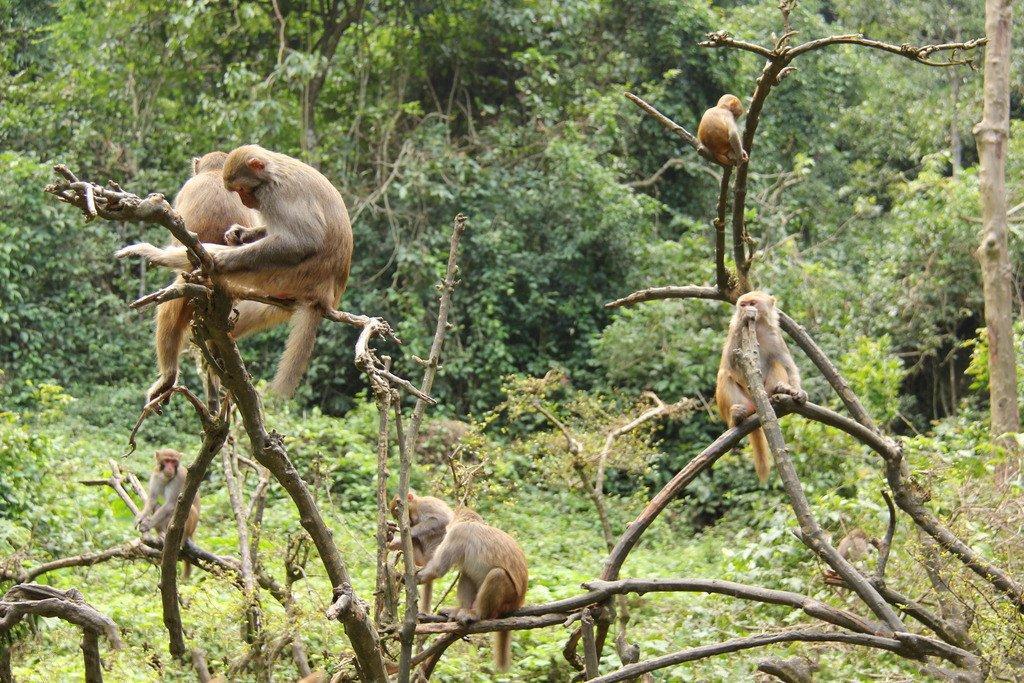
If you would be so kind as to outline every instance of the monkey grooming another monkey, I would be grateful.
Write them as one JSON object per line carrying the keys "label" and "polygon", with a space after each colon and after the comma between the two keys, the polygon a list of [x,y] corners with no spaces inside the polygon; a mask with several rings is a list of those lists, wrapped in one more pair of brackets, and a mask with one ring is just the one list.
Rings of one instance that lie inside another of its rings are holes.
{"label": "monkey grooming another monkey", "polygon": [[724,166],[732,166],[748,161],[748,155],[743,149],[737,125],[738,119],[745,113],[739,97],[726,93],[719,100],[716,106],[705,111],[698,126],[697,136],[701,144],[711,152],[717,162]]}
{"label": "monkey grooming another monkey", "polygon": [[[215,244],[240,244],[262,237],[263,229],[255,227],[259,218],[256,212],[244,206],[237,195],[225,189],[221,174],[228,154],[215,151],[193,159],[193,175],[180,189],[174,200],[174,209],[182,218],[187,229],[196,233],[201,242]],[[150,402],[174,386],[177,381],[180,356],[184,346],[193,312],[190,304],[184,297],[158,304],[156,312],[155,346],[160,377],[147,391],[146,402]],[[281,308],[256,302],[244,301],[238,303],[239,316],[232,334],[237,338],[278,324],[287,320],[291,314]],[[183,278],[179,275],[174,284],[182,283]],[[179,245],[175,240],[171,246]]]}
{"label": "monkey grooming another monkey", "polygon": [[[422,567],[431,560],[445,536],[447,526],[451,522],[454,513],[447,503],[438,498],[430,496],[417,496],[411,489],[407,496],[407,505],[413,549],[413,558],[415,566]],[[421,612],[430,613],[433,581],[424,581],[420,608]],[[396,528],[387,548],[394,550],[402,550],[402,538]],[[398,496],[390,503],[390,511],[394,517],[398,519]]]}
{"label": "monkey grooming another monkey", "polygon": [[[147,500],[136,521],[136,526],[143,534],[154,528],[162,535],[166,532],[174,512],[178,497],[184,485],[188,470],[181,462],[183,455],[172,449],[160,449],[155,452],[155,466],[151,474],[148,486]],[[200,503],[198,493],[190,506],[186,521],[182,546],[194,535],[199,519],[200,511]],[[190,564],[186,562],[183,571],[183,578],[187,579],[190,573]]]}
{"label": "monkey grooming another monkey", "polygon": [[[807,393],[801,389],[800,375],[781,333],[774,297],[758,290],[739,296],[724,346],[717,376],[716,401],[720,415],[731,429],[755,412],[755,406],[751,398],[742,369],[734,361],[734,352],[740,346],[740,329],[748,317],[755,319],[755,332],[759,348],[760,368],[768,395],[787,394],[800,402],[807,401]],[[755,470],[762,485],[767,481],[771,467],[771,455],[762,429],[758,428],[750,434]]]}
{"label": "monkey grooming another monkey", "polygon": [[[336,307],[346,286],[350,268],[353,240],[347,209],[341,196],[328,179],[310,166],[286,155],[266,150],[256,145],[246,145],[233,150],[225,159],[222,176],[225,189],[236,193],[244,206],[259,211],[264,221],[266,235],[242,246],[204,244],[214,261],[214,278],[236,293],[248,290],[262,295],[295,300],[297,306],[291,314],[292,329],[271,387],[275,394],[290,396],[301,379],[312,355],[318,325],[325,312]],[[184,247],[159,248],[147,243],[137,243],[117,251],[116,257],[141,256],[155,264],[180,270],[191,269]],[[252,234],[242,226],[236,231],[233,226],[231,234],[247,238]],[[244,332],[235,329],[236,336]]]}
{"label": "monkey grooming another monkey", "polygon": [[[520,608],[524,603],[528,579],[527,561],[523,550],[510,535],[485,523],[478,513],[466,507],[460,507],[455,512],[443,540],[426,566],[417,573],[419,583],[431,581],[445,574],[452,568],[458,568],[460,572],[457,588],[458,609],[453,615],[460,623],[467,624],[480,619],[496,618]],[[498,671],[508,671],[511,654],[510,631],[497,631],[494,640],[494,662]]]}

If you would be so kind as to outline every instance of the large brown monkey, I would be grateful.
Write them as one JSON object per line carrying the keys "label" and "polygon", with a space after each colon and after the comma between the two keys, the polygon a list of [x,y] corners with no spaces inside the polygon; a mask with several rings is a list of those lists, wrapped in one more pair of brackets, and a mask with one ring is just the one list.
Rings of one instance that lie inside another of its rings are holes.
{"label": "large brown monkey", "polygon": [[[456,510],[442,542],[427,565],[417,573],[417,578],[420,583],[434,580],[455,567],[460,569],[457,591],[459,609],[452,615],[463,624],[477,620],[496,618],[520,608],[524,603],[528,579],[527,561],[523,550],[510,535],[485,523],[478,513],[466,507],[461,507]],[[500,671],[507,671],[510,663],[510,631],[497,631],[494,636],[494,666]]]}
{"label": "large brown monkey", "polygon": [[[432,558],[445,537],[447,525],[452,521],[454,513],[448,504],[439,498],[428,496],[418,496],[410,490],[407,496],[407,507],[409,516],[410,532],[412,539],[414,564],[418,567],[424,567]],[[431,608],[433,581],[424,581],[420,608],[420,612],[429,613]],[[399,534],[395,533],[388,545],[389,550],[402,550],[402,541]],[[395,497],[390,506],[391,513],[397,518],[399,497]]]}
{"label": "large brown monkey", "polygon": [[[739,296],[724,346],[717,377],[716,402],[721,416],[731,428],[754,413],[755,409],[742,369],[735,364],[734,351],[740,346],[740,328],[750,316],[754,318],[760,358],[760,369],[768,395],[788,394],[798,401],[806,401],[808,395],[801,388],[800,375],[781,333],[774,297],[758,290]],[[767,481],[771,467],[771,455],[762,429],[758,428],[750,434],[755,470],[762,484]]]}
{"label": "large brown monkey", "polygon": [[741,101],[735,95],[725,94],[719,100],[716,106],[709,109],[704,113],[699,124],[697,133],[700,143],[710,151],[718,163],[727,166],[732,166],[748,160],[748,155],[743,149],[736,121],[745,113]]}
{"label": "large brown monkey", "polygon": [[[237,193],[244,206],[259,210],[264,221],[266,236],[241,246],[205,244],[215,263],[215,277],[232,291],[253,290],[260,294],[296,300],[297,307],[291,317],[292,329],[271,388],[276,394],[289,395],[300,381],[312,354],[317,328],[324,312],[337,306],[348,279],[353,241],[347,209],[341,196],[326,177],[308,165],[285,155],[266,150],[256,145],[246,145],[233,150],[226,158],[222,175],[225,189]],[[190,268],[184,247],[161,249],[147,243],[138,243],[116,252],[119,258],[135,255],[141,256],[158,265],[183,270]],[[249,238],[248,231],[240,230],[233,232]]]}
{"label": "large brown monkey", "polygon": [[[244,241],[252,241],[260,236],[257,212],[245,207],[237,195],[226,190],[221,177],[227,153],[215,151],[193,159],[193,175],[182,187],[174,199],[174,208],[181,216],[187,229],[197,234],[201,242],[215,244],[240,244]],[[192,307],[183,297],[160,304],[157,308],[156,319],[155,346],[160,377],[147,391],[146,402],[150,402],[173,386],[177,380],[180,356],[185,343],[188,327],[192,317]],[[233,331],[235,338],[284,322],[290,314],[281,308],[250,301],[244,301],[237,304],[239,315]],[[183,280],[180,275],[176,282]]]}
{"label": "large brown monkey", "polygon": [[[162,535],[166,532],[174,512],[178,497],[184,485],[188,470],[181,462],[183,455],[172,449],[160,449],[155,452],[155,466],[151,474],[148,486],[147,500],[136,521],[137,528],[144,534],[153,528]],[[197,493],[190,507],[186,521],[182,545],[190,539],[196,530],[200,514],[200,501]],[[189,578],[190,566],[186,561],[182,577]]]}

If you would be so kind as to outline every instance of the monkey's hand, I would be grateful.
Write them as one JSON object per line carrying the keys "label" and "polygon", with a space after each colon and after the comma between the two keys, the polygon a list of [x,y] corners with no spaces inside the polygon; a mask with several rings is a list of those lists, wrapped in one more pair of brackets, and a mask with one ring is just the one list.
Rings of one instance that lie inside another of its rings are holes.
{"label": "monkey's hand", "polygon": [[234,224],[225,232],[224,239],[226,244],[230,246],[239,246],[257,241],[266,236],[266,228],[254,228],[250,229],[238,224]]}
{"label": "monkey's hand", "polygon": [[152,529],[151,517],[147,516],[145,517],[141,517],[137,520],[135,525],[138,530],[142,533],[146,533]]}
{"label": "monkey's hand", "polygon": [[750,160],[749,159],[748,153],[744,150],[741,155],[741,163],[746,163]]}

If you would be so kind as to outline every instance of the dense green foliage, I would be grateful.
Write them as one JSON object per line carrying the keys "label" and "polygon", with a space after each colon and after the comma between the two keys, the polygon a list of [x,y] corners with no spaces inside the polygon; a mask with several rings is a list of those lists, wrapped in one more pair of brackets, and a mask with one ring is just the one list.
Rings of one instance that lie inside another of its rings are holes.
{"label": "dense green foliage", "polygon": [[[343,308],[393,320],[406,345],[390,349],[398,373],[416,376],[436,322],[436,283],[446,264],[450,220],[459,210],[469,216],[443,369],[435,389],[440,414],[476,422],[462,455],[482,465],[475,501],[495,524],[516,530],[531,560],[530,603],[565,597],[599,572],[604,549],[595,512],[584,493],[564,487],[568,470],[557,431],[523,406],[522,386],[556,368],[567,385],[544,396],[584,434],[598,434],[651,390],[667,402],[687,397],[711,401],[727,311],[720,303],[669,301],[610,311],[603,303],[648,285],[709,283],[713,276],[711,219],[719,186],[705,162],[621,97],[632,89],[689,129],[723,91],[748,97],[763,62],[751,54],[697,48],[706,31],[722,29],[763,44],[780,29],[777,2],[546,0],[369,3],[329,57],[320,52],[332,3],[280,3],[286,45],[280,45],[273,3],[265,1],[0,0],[0,569],[103,548],[133,537],[130,514],[109,490],[75,483],[106,476],[106,458],[119,457],[145,388],[154,378],[150,315],[130,312],[125,303],[169,280],[168,273],[111,258],[117,247],[138,239],[166,241],[161,229],[84,219],[41,191],[59,161],[93,181],[115,179],[132,192],[173,194],[186,177],[191,156],[252,141],[314,162],[342,191],[354,220],[356,257]],[[883,53],[847,47],[813,53],[771,94],[752,154],[747,223],[760,251],[752,273],[835,359],[878,423],[903,437],[912,464],[934,488],[933,504],[967,540],[1021,574],[1024,549],[996,538],[1014,524],[1012,513],[987,515],[994,503],[982,485],[1004,454],[988,445],[982,300],[977,262],[978,181],[971,127],[980,117],[980,75],[966,68],[932,69]],[[813,558],[787,531],[794,523],[776,484],[760,488],[744,453],[732,453],[694,483],[658,523],[624,569],[631,576],[718,576],[845,600],[822,581]],[[270,418],[324,507],[363,596],[372,594],[376,414],[352,360],[353,332],[324,324],[311,370],[294,404],[275,406]],[[878,535],[884,530],[883,478],[875,458],[835,431],[790,417],[784,429],[821,521],[835,534],[857,524]],[[124,628],[128,650],[114,658],[113,680],[183,679],[192,675],[165,654],[153,566],[117,562],[43,577],[58,586],[76,586]],[[892,42],[936,43],[981,35],[983,8],[969,2],[821,0],[798,3],[791,20],[801,39],[858,31]],[[799,615],[699,595],[634,599],[631,632],[645,658],[786,623]],[[607,487],[615,532],[636,515],[650,495],[721,431],[721,421],[701,410],[644,430],[611,465]],[[223,624],[240,622],[241,595],[226,583],[205,574],[185,588],[187,628],[217,667],[245,651],[245,642]],[[18,680],[42,680],[81,666],[73,630],[44,623],[13,651]],[[322,621],[327,582],[315,560],[298,588],[301,629],[314,664],[335,668],[342,632]],[[517,634],[511,680],[567,680],[558,628]],[[178,402],[143,427],[142,449],[122,465],[142,474],[153,446],[196,450],[195,417]],[[828,681],[918,674],[894,658],[855,657],[842,647],[792,648],[819,657]],[[205,483],[199,543],[222,555],[236,552],[233,522],[220,471]],[[271,493],[261,552],[275,576],[297,515],[277,487]],[[664,680],[735,680],[750,677],[757,651],[668,671]],[[901,526],[892,571],[908,595],[928,592],[913,531]],[[478,641],[454,649],[438,670],[444,680],[494,680]],[[997,668],[1019,643],[1004,634],[999,607],[988,609],[973,634]],[[241,343],[255,377],[268,377],[285,338],[283,328]],[[1007,171],[1011,206],[1024,186],[1024,131],[1015,120]],[[442,457],[433,455],[413,476],[416,487],[447,492],[451,481]],[[827,386],[799,356],[812,400],[839,407]],[[303,132],[301,107],[320,72],[312,136]],[[1012,262],[1024,262],[1019,223],[1011,225]],[[283,629],[284,611],[266,599],[270,629]],[[1012,99],[1014,118],[1024,113],[1019,83]],[[955,589],[968,594],[967,578],[954,571]],[[608,647],[604,670],[618,663]]]}

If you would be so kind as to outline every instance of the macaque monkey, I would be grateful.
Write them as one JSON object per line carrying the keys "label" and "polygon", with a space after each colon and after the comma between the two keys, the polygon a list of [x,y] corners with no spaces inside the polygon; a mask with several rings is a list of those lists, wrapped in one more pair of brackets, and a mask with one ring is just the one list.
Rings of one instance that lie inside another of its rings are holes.
{"label": "macaque monkey", "polygon": [[717,105],[707,110],[703,115],[699,124],[697,134],[700,144],[709,150],[717,162],[724,166],[733,166],[748,161],[748,155],[743,148],[737,125],[738,119],[745,113],[739,97],[726,93],[718,101]]}
{"label": "macaque monkey", "polygon": [[856,527],[848,532],[841,540],[837,549],[839,554],[845,559],[852,563],[864,560],[868,555],[872,547],[877,549],[881,542],[875,538],[869,537],[863,529]]}
{"label": "macaque monkey", "polygon": [[[414,566],[423,567],[431,560],[445,536],[447,526],[451,522],[454,513],[447,503],[438,498],[430,496],[417,496],[411,489],[407,496],[407,505],[413,549]],[[424,581],[420,608],[421,612],[430,613],[433,581]],[[402,550],[402,539],[396,527],[387,548],[394,550]],[[398,497],[389,504],[392,515],[398,518]]]}
{"label": "macaque monkey", "polygon": [[[837,548],[839,555],[852,564],[859,564],[867,558],[872,548],[879,552],[882,543],[878,538],[869,537],[863,529],[855,527],[844,535]],[[845,586],[845,582],[840,575],[830,568],[826,568],[823,572],[825,582],[832,585]]]}
{"label": "macaque monkey", "polygon": [[[256,145],[246,145],[233,150],[225,159],[222,174],[224,188],[237,194],[243,205],[259,211],[264,221],[265,236],[239,246],[204,243],[214,261],[214,277],[238,297],[248,290],[263,295],[295,300],[297,306],[291,315],[292,328],[271,387],[274,394],[289,396],[301,380],[312,354],[318,325],[324,313],[336,307],[346,286],[350,268],[353,240],[347,209],[341,196],[326,177],[310,166],[286,155],[266,150]],[[191,269],[184,247],[159,248],[147,243],[137,243],[117,251],[116,257],[141,256],[155,264],[180,270]],[[232,234],[244,239],[253,235],[243,226],[232,226]]]}
{"label": "macaque monkey", "polygon": [[[510,535],[485,523],[478,513],[466,507],[460,507],[455,512],[443,540],[426,566],[417,573],[419,583],[431,581],[445,574],[453,567],[460,570],[457,591],[459,607],[452,615],[464,625],[479,619],[496,618],[520,608],[524,603],[528,579],[527,561],[523,550]],[[494,666],[500,671],[508,670],[510,663],[510,631],[497,631],[494,636]]]}
{"label": "macaque monkey", "polygon": [[[146,502],[136,521],[136,526],[143,534],[154,528],[162,535],[166,532],[174,512],[178,497],[184,485],[188,470],[186,466],[181,464],[182,454],[172,449],[160,449],[155,452],[155,466],[150,477]],[[198,493],[190,506],[186,521],[182,546],[192,537],[198,524],[200,512],[200,503]],[[183,572],[183,578],[188,578],[191,566],[186,562]]]}
{"label": "macaque monkey", "polygon": [[[242,244],[262,237],[261,229],[256,227],[259,214],[243,205],[237,195],[226,190],[221,177],[227,153],[215,151],[193,159],[193,175],[180,189],[174,200],[174,209],[182,218],[187,229],[196,233],[201,242],[221,245]],[[146,403],[150,402],[174,386],[177,380],[180,356],[186,340],[188,327],[192,318],[192,307],[186,299],[180,297],[158,305],[156,313],[155,345],[160,378],[147,390]],[[286,321],[290,314],[281,308],[252,301],[243,301],[238,303],[239,316],[232,333],[236,338]],[[180,274],[175,283],[183,282]],[[179,245],[175,240],[171,246]]]}
{"label": "macaque monkey", "polygon": [[[755,412],[755,406],[748,390],[743,372],[734,359],[734,352],[740,345],[740,328],[749,317],[754,319],[760,358],[760,369],[768,395],[788,394],[801,403],[807,400],[807,393],[801,389],[800,375],[781,333],[774,297],[758,290],[739,296],[724,346],[717,376],[716,401],[721,416],[729,427],[734,427]],[[767,481],[771,467],[771,455],[762,428],[757,428],[750,435],[755,470],[762,485]]]}

